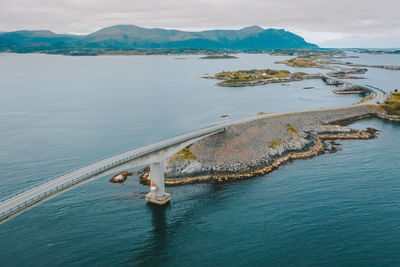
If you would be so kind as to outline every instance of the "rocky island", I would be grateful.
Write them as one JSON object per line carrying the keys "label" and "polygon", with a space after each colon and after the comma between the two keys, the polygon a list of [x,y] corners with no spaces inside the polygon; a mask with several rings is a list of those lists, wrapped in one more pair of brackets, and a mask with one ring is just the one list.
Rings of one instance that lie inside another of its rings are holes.
{"label": "rocky island", "polygon": [[284,64],[288,66],[294,67],[311,68],[323,68],[325,67],[315,62],[311,59],[307,59],[299,57],[297,58],[293,58],[288,60],[278,61],[274,63],[279,64]]}
{"label": "rocky island", "polygon": [[200,59],[235,59],[238,57],[234,56],[225,54],[221,55],[211,55],[200,57]]}
{"label": "rocky island", "polygon": [[217,86],[236,87],[250,86],[263,85],[273,83],[283,83],[295,81],[300,81],[304,79],[321,79],[323,75],[319,74],[310,74],[302,72],[298,72],[292,73],[286,70],[257,69],[250,70],[225,71],[218,73],[213,76],[206,76],[202,78],[212,79],[223,80],[215,85],[219,85]]}
{"label": "rocky island", "polygon": [[127,178],[127,177],[132,175],[132,173],[127,171],[126,171],[119,173],[113,176],[109,181],[109,182],[114,183],[123,183]]}
{"label": "rocky island", "polygon": [[[232,125],[223,132],[208,137],[193,144],[169,159],[165,163],[165,185],[175,185],[211,181],[223,181],[235,179],[243,179],[265,174],[275,169],[285,162],[295,159],[312,157],[327,150],[336,149],[328,140],[343,139],[368,139],[374,137],[376,130],[372,129],[361,130],[353,129],[343,126],[353,121],[377,115],[375,109],[364,106],[318,111],[303,112],[262,118],[244,124]],[[145,184],[149,184],[149,172],[147,171],[140,176],[141,182]]]}

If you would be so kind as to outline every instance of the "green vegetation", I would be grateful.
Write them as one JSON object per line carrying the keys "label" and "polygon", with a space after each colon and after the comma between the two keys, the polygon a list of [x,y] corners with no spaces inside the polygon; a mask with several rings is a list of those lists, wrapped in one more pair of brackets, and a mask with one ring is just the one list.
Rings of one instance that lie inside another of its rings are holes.
{"label": "green vegetation", "polygon": [[358,101],[356,102],[359,103],[360,103],[373,99],[373,95],[371,94],[369,94],[367,95]]}
{"label": "green vegetation", "polygon": [[313,61],[314,60],[308,59],[296,58],[292,58],[292,59],[280,61],[277,63],[285,64],[289,66],[295,67],[316,68],[320,68],[321,66]]}
{"label": "green vegetation", "polygon": [[118,25],[101,29],[88,35],[57,34],[49,31],[24,31],[6,32],[0,33],[0,51],[5,52],[30,53],[34,52],[39,53],[49,53],[83,55],[95,55],[114,51],[125,54],[130,52],[124,52],[141,49],[153,50],[157,52],[161,49],[165,50],[186,48],[189,49],[214,49],[218,47],[220,51],[226,50],[245,51],[251,50],[253,51],[280,48],[318,49],[318,45],[308,43],[301,37],[290,32],[279,29],[265,29],[256,26],[244,28],[239,30],[212,30],[191,32],[187,31],[171,30],[152,28],[144,28],[133,25]]}
{"label": "green vegetation", "polygon": [[202,57],[199,58],[201,59],[234,59],[238,57],[229,55],[224,54],[226,55],[210,55]]}
{"label": "green vegetation", "polygon": [[303,72],[302,72],[296,72],[291,75],[296,76],[305,76],[310,74]]}
{"label": "green vegetation", "polygon": [[60,50],[52,51],[46,51],[46,53],[52,53],[70,55],[130,55],[188,55],[215,55],[223,53],[232,53],[234,52],[224,49],[165,49],[148,49],[136,48],[134,49],[96,49],[76,51],[70,51],[66,50],[64,51]]}
{"label": "green vegetation", "polygon": [[237,82],[246,82],[266,79],[281,78],[289,78],[291,75],[289,71],[285,70],[279,70],[263,69],[261,70],[254,69],[250,70],[241,70],[230,72],[222,72],[215,75],[214,77],[218,79],[224,79],[225,84],[226,83]]}
{"label": "green vegetation", "polygon": [[290,56],[313,57],[339,55],[345,55],[343,51],[339,49],[324,49],[318,48],[320,49],[276,49],[267,51],[268,53],[272,55],[283,56]]}
{"label": "green vegetation", "polygon": [[393,92],[390,94],[390,98],[388,100],[381,104],[381,108],[389,115],[400,115],[400,92]]}
{"label": "green vegetation", "polygon": [[297,134],[298,132],[299,131],[292,126],[293,125],[287,124],[287,130],[293,134]]}
{"label": "green vegetation", "polygon": [[272,141],[269,146],[269,148],[275,149],[284,143],[280,140],[278,141]]}
{"label": "green vegetation", "polygon": [[212,78],[222,80],[224,81],[217,83],[218,86],[227,86],[234,87],[247,86],[262,85],[272,83],[279,83],[295,81],[300,81],[306,78],[316,78],[308,73],[301,72],[291,73],[285,70],[259,69],[253,69],[249,70],[225,71],[216,74],[212,77],[202,77],[205,78]]}
{"label": "green vegetation", "polygon": [[172,163],[177,161],[192,160],[196,160],[196,159],[195,155],[190,152],[189,147],[187,147],[183,149],[170,158],[169,162]]}

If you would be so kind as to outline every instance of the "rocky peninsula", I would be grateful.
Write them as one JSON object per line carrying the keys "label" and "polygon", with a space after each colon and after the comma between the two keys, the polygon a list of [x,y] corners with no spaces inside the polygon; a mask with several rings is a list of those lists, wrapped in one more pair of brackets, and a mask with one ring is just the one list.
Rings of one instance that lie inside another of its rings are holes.
{"label": "rocky peninsula", "polygon": [[[164,162],[165,168],[166,186],[212,181],[223,181],[248,178],[268,173],[277,168],[284,163],[295,159],[312,157],[322,153],[327,149],[336,149],[326,140],[345,139],[365,139],[374,138],[376,129],[358,130],[345,127],[346,123],[376,115],[376,110],[366,106],[356,106],[347,108],[295,113],[262,118],[243,124],[232,125],[223,132],[210,136],[193,144]],[[140,177],[142,183],[149,184],[149,171],[144,171]]]}

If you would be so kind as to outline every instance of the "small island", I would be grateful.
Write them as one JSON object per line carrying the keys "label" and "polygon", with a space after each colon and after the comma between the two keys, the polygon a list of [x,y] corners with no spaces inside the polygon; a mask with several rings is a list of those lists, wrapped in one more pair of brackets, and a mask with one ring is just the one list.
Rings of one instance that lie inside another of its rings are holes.
{"label": "small island", "polygon": [[215,85],[219,86],[236,87],[250,86],[263,85],[273,83],[282,83],[296,81],[300,81],[304,79],[320,79],[323,77],[319,74],[310,74],[302,72],[291,73],[285,70],[259,69],[254,69],[250,70],[225,71],[218,73],[213,76],[207,76],[202,78],[223,80]]}
{"label": "small island", "polygon": [[397,91],[399,90],[395,90],[395,92],[391,92],[389,97],[386,101],[379,105],[378,109],[379,117],[393,121],[400,121],[400,92]]}
{"label": "small island", "polygon": [[127,171],[126,171],[119,173],[113,176],[109,181],[109,182],[114,183],[123,183],[127,178],[127,177],[132,175],[132,173]]}
{"label": "small island", "polygon": [[311,59],[297,58],[292,58],[292,59],[280,61],[274,62],[277,64],[284,64],[288,66],[294,67],[311,68],[324,68],[323,66],[315,62]]}
{"label": "small island", "polygon": [[209,55],[201,57],[199,58],[202,59],[235,59],[238,57],[234,56],[225,54],[223,55]]}

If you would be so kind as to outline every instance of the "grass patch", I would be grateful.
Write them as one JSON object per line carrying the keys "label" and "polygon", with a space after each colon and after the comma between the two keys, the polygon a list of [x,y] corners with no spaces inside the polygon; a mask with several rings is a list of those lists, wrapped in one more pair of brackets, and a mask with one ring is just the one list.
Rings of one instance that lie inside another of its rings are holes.
{"label": "grass patch", "polygon": [[388,100],[381,104],[381,108],[386,111],[387,114],[390,115],[400,115],[400,92],[393,92],[390,94],[390,98]]}
{"label": "grass patch", "polygon": [[308,75],[308,73],[302,72],[296,72],[292,74],[294,75],[292,76],[304,76]]}
{"label": "grass patch", "polygon": [[169,162],[172,163],[178,161],[192,160],[196,160],[196,156],[192,153],[190,152],[189,147],[186,147],[180,151],[170,158]]}
{"label": "grass patch", "polygon": [[[249,70],[240,70],[231,72],[227,72],[227,71],[215,74],[214,78],[224,79],[226,83],[233,82],[244,82],[260,80],[266,79],[281,78],[288,78],[292,76],[292,75],[289,71],[285,70],[260,69],[253,69]],[[307,75],[307,73],[302,73],[302,75]]]}
{"label": "grass patch", "polygon": [[309,67],[318,68],[320,67],[320,65],[311,60],[307,59],[293,58],[291,59],[278,62],[284,64],[294,67],[306,67],[311,68]]}
{"label": "grass patch", "polygon": [[372,94],[368,94],[370,95],[367,95],[358,101],[357,102],[357,103],[361,103],[367,101],[371,99],[373,99],[373,95]]}
{"label": "grass patch", "polygon": [[269,144],[269,148],[275,149],[284,143],[280,140],[278,141],[273,141]]}
{"label": "grass patch", "polygon": [[293,134],[297,134],[298,132],[299,131],[292,126],[293,125],[287,124],[287,130]]}

